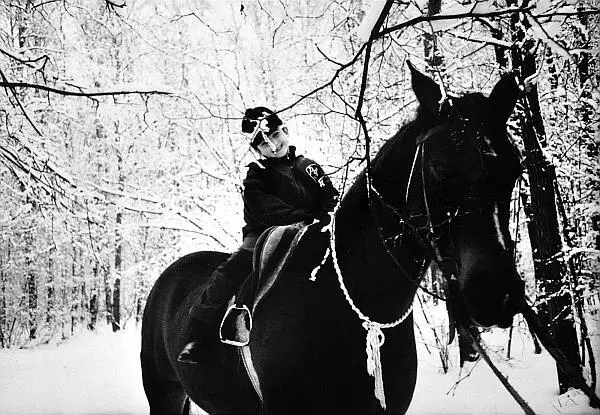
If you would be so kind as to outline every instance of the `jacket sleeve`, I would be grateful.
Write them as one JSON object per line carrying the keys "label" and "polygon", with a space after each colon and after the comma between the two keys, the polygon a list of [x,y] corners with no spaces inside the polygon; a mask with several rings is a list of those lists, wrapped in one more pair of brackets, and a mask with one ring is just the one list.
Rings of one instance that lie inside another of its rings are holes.
{"label": "jacket sleeve", "polygon": [[305,157],[301,156],[297,165],[298,169],[306,176],[317,185],[316,189],[317,193],[317,214],[320,215],[332,211],[338,201],[339,193],[332,183],[329,177],[325,173],[320,165],[314,161]]}
{"label": "jacket sleeve", "polygon": [[308,210],[295,207],[285,202],[276,196],[269,190],[267,181],[265,180],[263,171],[250,167],[243,183],[244,185],[243,197],[245,214],[247,222],[252,222],[255,226],[266,227],[280,225],[291,224],[297,222],[312,220],[313,216]]}
{"label": "jacket sleeve", "polygon": [[338,202],[339,197],[339,193],[337,189],[333,185],[328,175],[324,175],[323,180],[324,184],[322,192],[322,201],[321,206],[323,213],[332,211]]}

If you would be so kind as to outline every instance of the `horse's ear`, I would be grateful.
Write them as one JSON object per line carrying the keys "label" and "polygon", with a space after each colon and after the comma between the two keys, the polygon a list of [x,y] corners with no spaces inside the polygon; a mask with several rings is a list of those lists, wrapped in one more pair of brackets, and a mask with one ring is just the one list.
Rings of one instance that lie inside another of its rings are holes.
{"label": "horse's ear", "polygon": [[407,64],[411,72],[412,84],[412,88],[421,106],[429,112],[436,114],[439,110],[440,103],[442,96],[440,88],[435,81],[420,72],[413,66],[411,62],[407,60]]}
{"label": "horse's ear", "polygon": [[493,108],[493,118],[502,124],[505,124],[513,111],[520,93],[520,89],[513,74],[508,74],[503,76],[494,87],[489,97],[491,104],[490,108]]}

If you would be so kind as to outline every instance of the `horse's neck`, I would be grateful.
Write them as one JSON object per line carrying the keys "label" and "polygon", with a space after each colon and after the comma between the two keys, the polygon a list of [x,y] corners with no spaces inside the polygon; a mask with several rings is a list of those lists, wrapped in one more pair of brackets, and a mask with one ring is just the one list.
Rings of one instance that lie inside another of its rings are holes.
{"label": "horse's neck", "polygon": [[[336,215],[336,248],[340,271],[351,295],[361,309],[365,308],[373,319],[389,320],[397,317],[395,313],[402,312],[403,305],[411,300],[415,285],[408,280],[417,278],[419,265],[423,258],[422,252],[409,243],[404,243],[399,247],[386,247],[379,226],[384,223],[389,224],[391,212],[384,212],[372,193],[370,204],[367,195],[366,177],[362,175],[345,196]],[[411,165],[415,150],[409,148],[397,165],[402,166]],[[410,167],[403,171],[401,180],[408,184]],[[401,186],[401,190],[405,191],[405,186]],[[376,182],[376,171],[373,176]]]}

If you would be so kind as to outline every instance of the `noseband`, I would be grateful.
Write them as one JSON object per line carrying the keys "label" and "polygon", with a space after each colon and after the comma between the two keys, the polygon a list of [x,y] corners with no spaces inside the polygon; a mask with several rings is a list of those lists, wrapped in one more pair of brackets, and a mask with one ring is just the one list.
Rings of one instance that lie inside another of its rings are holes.
{"label": "noseband", "polygon": [[[454,281],[458,272],[458,261],[454,258],[452,250],[446,254],[442,253],[438,243],[440,236],[436,229],[445,224],[450,224],[464,210],[466,214],[472,213],[477,210],[481,210],[486,205],[480,201],[490,199],[489,194],[479,186],[469,186],[469,196],[478,201],[476,208],[464,209],[466,200],[462,200],[456,207],[446,210],[446,217],[442,222],[434,224],[427,181],[425,157],[425,146],[431,137],[437,134],[451,129],[450,124],[442,124],[431,128],[416,138],[416,148],[407,182],[404,201],[408,207],[409,194],[417,175],[417,160],[420,159],[421,168],[420,174],[423,202],[425,208],[427,232],[425,236],[415,227],[410,225],[410,221],[392,205],[384,200],[381,194],[367,180],[367,186],[370,186],[374,194],[382,205],[392,211],[401,224],[409,225],[411,232],[419,244],[426,251],[426,256],[437,264],[445,277]],[[377,225],[378,231],[388,254],[394,258],[394,262],[398,264],[393,254],[387,247],[386,240],[378,223],[377,214],[369,198],[369,210]],[[412,282],[429,294],[439,299],[444,299],[422,287],[418,285],[418,281],[423,277],[426,267],[416,280],[410,277],[410,274],[400,267],[402,273]],[[452,139],[453,144],[458,147],[460,144],[460,140]],[[482,150],[477,144],[476,150],[482,158]],[[481,168],[485,171],[483,164]]]}

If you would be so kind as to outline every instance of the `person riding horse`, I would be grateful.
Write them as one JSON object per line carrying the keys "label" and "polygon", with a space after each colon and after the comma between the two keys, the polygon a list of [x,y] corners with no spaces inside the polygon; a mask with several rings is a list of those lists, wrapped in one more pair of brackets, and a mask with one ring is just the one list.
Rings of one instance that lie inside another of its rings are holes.
{"label": "person riding horse", "polygon": [[260,234],[271,226],[288,225],[298,222],[311,222],[315,219],[326,217],[335,206],[339,194],[319,164],[301,155],[296,155],[296,147],[289,145],[289,131],[275,112],[265,107],[257,107],[246,110],[242,123],[242,132],[249,134],[250,145],[262,158],[250,164],[243,184],[244,218],[246,224],[243,228],[243,242],[241,247],[213,272],[203,292],[189,311],[192,321],[188,341],[177,359],[184,363],[198,363],[204,347],[218,339],[217,330],[225,308],[229,300],[245,279],[252,271],[252,258],[255,245]]}
{"label": "person riding horse", "polygon": [[[447,298],[461,310],[462,321],[485,327],[509,327],[525,300],[524,285],[517,270],[509,224],[511,194],[522,171],[520,153],[506,132],[506,124],[521,91],[513,75],[501,77],[488,96],[476,91],[459,96],[443,95],[443,87],[408,63],[413,92],[419,104],[414,117],[380,147],[370,164],[357,176],[336,205],[327,226],[302,236],[259,302],[252,305],[252,328],[246,346],[236,347],[216,341],[203,351],[199,364],[191,365],[176,361],[187,341],[192,319],[187,311],[198,301],[215,269],[229,257],[224,252],[204,251],[187,254],[167,267],[155,282],[146,302],[142,325],[140,360],[143,383],[151,414],[189,414],[191,401],[210,414],[321,414],[400,415],[407,412],[415,390],[418,368],[412,305],[428,265],[434,262],[442,267],[455,295]],[[282,193],[263,194],[263,198],[297,195],[298,189],[278,187],[290,178],[311,184],[312,201],[297,208],[314,218],[335,197],[326,195],[305,167],[296,172],[290,159],[284,171],[283,160],[265,159],[263,168],[251,166],[251,178],[266,174],[273,180],[262,185]],[[260,110],[248,117],[249,131],[271,133],[284,128],[269,123],[271,113]],[[245,217],[267,227],[272,209]],[[263,270],[268,275],[273,269],[267,254]],[[247,182],[246,203],[254,200]]]}

